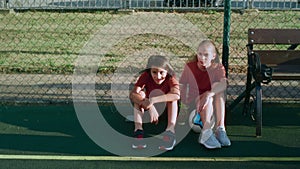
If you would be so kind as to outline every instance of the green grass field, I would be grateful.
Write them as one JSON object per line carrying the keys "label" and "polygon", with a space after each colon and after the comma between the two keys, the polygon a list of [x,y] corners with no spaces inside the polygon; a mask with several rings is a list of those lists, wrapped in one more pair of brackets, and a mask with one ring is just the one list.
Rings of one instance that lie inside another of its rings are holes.
{"label": "green grass field", "polygon": [[[84,131],[79,123],[73,105],[38,105],[31,104],[25,105],[7,105],[3,103],[0,107],[0,169],[15,169],[30,168],[34,169],[59,168],[83,169],[88,168],[134,168],[152,168],[164,168],[168,169],[177,168],[239,168],[248,169],[252,168],[277,169],[298,169],[300,165],[300,104],[263,104],[263,130],[261,138],[255,138],[255,122],[251,121],[250,116],[243,116],[240,107],[231,112],[227,112],[227,132],[232,141],[232,147],[209,151],[197,143],[198,134],[191,131],[172,151],[163,153],[154,157],[136,158],[119,156],[107,151],[92,141]],[[74,62],[77,58],[83,46],[96,31],[111,21],[130,14],[103,12],[28,12],[0,15],[0,73],[5,74],[34,73],[43,74],[72,74],[74,70]],[[231,16],[230,51],[230,73],[241,73],[234,65],[246,65],[246,58],[247,29],[251,27],[278,28],[299,28],[300,11],[251,11],[243,14],[233,12]],[[168,37],[150,34],[131,37],[116,44],[113,49],[105,55],[103,66],[99,68],[99,73],[108,73],[113,72],[120,61],[134,52],[157,48],[172,52],[180,57],[189,57],[193,52],[185,45]],[[209,38],[215,41],[220,51],[222,51],[223,31],[223,12],[206,11],[199,13],[176,13],[195,25]],[[126,135],[131,136],[134,124],[126,122],[113,106],[109,105],[101,106],[101,111],[109,123],[118,131]],[[151,132],[155,132],[150,124],[145,127]],[[15,79],[16,84],[21,79]]]}
{"label": "green grass field", "polygon": [[[127,15],[137,15],[131,14],[104,12],[87,13],[83,12],[71,12],[67,13],[51,12],[22,12],[13,14],[0,15],[0,35],[1,39],[0,44],[0,72],[7,73],[54,73],[65,74],[72,73],[74,68],[74,62],[83,46],[91,37],[96,32],[103,26],[118,18]],[[278,28],[300,28],[298,20],[300,16],[300,12],[296,11],[260,11],[258,12],[247,12],[243,14],[232,12],[231,19],[230,46],[230,61],[231,65],[246,63],[245,59],[247,38],[247,29],[251,27]],[[152,48],[159,48],[173,53],[178,56],[183,56],[188,57],[194,52],[182,43],[168,37],[158,35],[149,34],[131,37],[115,45],[113,49],[105,56],[103,67],[99,67],[99,72],[114,71],[115,67],[119,62],[123,58],[137,51]],[[177,13],[176,15],[185,19],[195,25],[209,38],[215,41],[220,51],[222,51],[223,35],[223,12],[203,11],[198,13]],[[229,71],[239,71],[236,68]],[[157,24],[161,27],[165,26]]]}

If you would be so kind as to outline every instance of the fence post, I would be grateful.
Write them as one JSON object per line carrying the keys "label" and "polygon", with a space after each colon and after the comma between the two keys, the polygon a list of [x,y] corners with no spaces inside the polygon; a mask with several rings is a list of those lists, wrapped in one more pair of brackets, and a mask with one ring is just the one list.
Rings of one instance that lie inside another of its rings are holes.
{"label": "fence post", "polygon": [[229,50],[230,42],[229,44],[230,38],[230,24],[231,6],[231,0],[225,0],[224,9],[224,19],[223,36],[223,43],[222,60],[222,64],[224,65],[226,73],[226,77],[228,77],[228,66]]}

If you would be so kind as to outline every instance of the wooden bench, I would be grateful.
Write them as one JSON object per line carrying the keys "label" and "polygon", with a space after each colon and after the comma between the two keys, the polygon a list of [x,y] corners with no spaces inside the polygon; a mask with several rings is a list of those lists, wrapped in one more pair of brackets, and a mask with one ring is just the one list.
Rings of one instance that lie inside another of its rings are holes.
{"label": "wooden bench", "polygon": [[255,93],[253,101],[254,105],[254,111],[256,123],[256,136],[261,136],[262,124],[262,91],[261,84],[268,84],[272,80],[300,80],[300,50],[296,48],[300,43],[300,29],[248,29],[248,39],[247,50],[248,62],[247,75],[246,90],[244,94],[245,101],[244,104],[243,113],[245,114],[249,113],[251,104],[250,103],[251,92],[255,87]]}

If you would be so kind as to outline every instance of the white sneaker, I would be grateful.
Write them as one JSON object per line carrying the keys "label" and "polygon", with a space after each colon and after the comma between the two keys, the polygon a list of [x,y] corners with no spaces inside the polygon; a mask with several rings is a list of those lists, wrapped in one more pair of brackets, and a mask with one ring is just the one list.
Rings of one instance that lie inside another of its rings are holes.
{"label": "white sneaker", "polygon": [[231,144],[231,142],[226,133],[225,129],[221,127],[218,127],[216,130],[215,134],[218,141],[219,141],[222,146],[230,146]]}
{"label": "white sneaker", "polygon": [[211,149],[221,148],[221,144],[219,142],[216,138],[212,130],[213,129],[204,129],[206,130],[202,130],[199,137],[198,142],[206,147],[206,148]]}

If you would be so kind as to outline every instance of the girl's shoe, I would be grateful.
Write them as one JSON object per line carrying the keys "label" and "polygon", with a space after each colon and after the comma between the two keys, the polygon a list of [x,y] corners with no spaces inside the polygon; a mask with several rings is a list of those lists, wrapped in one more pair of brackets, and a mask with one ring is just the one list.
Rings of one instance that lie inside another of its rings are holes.
{"label": "girl's shoe", "polygon": [[220,127],[219,126],[216,130],[215,134],[217,139],[220,143],[222,146],[230,146],[231,144],[231,142],[226,133],[225,129]]}
{"label": "girl's shoe", "polygon": [[163,141],[161,146],[159,146],[159,149],[164,150],[168,150],[168,151],[173,149],[176,143],[176,137],[174,133],[170,131],[165,131],[163,134]]}
{"label": "girl's shoe", "polygon": [[198,142],[206,147],[206,148],[211,149],[221,148],[221,145],[215,136],[212,130],[213,129],[205,129],[207,130],[202,130],[198,140]]}
{"label": "girl's shoe", "polygon": [[143,137],[144,139],[144,131],[139,129],[138,130],[134,132],[134,138],[135,136],[134,141],[132,145],[132,148],[135,149],[143,149],[147,147],[146,142],[145,144]]}

